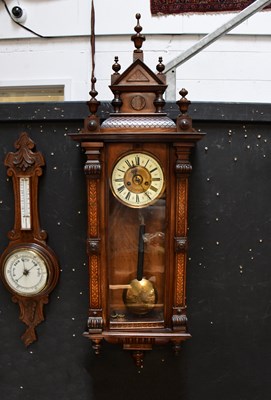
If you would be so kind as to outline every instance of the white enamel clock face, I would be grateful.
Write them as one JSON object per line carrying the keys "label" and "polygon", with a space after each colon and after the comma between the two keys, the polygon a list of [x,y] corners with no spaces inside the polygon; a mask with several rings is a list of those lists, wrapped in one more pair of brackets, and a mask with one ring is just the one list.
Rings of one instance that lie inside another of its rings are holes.
{"label": "white enamel clock face", "polygon": [[152,156],[146,153],[138,152],[133,152],[122,157],[114,166],[111,177],[111,186],[113,194],[123,203],[129,207],[140,208],[148,206],[157,200],[163,193],[165,185],[164,173],[158,161]]}
{"label": "white enamel clock face", "polygon": [[21,295],[28,296],[35,295],[41,292],[46,285],[48,278],[48,270],[45,261],[41,255],[32,249],[25,249],[17,249],[8,256],[4,263],[4,274],[6,282],[13,291]]}

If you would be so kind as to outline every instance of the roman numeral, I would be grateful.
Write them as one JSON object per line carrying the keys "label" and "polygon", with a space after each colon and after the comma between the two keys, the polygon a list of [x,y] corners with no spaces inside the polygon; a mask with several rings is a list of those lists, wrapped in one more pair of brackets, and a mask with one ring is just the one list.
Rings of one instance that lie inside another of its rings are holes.
{"label": "roman numeral", "polygon": [[148,172],[152,173],[157,170],[157,167],[154,168]]}
{"label": "roman numeral", "polygon": [[127,167],[131,167],[130,168],[134,166],[133,160],[132,163],[128,160],[125,160],[125,163],[129,166]]}
{"label": "roman numeral", "polygon": [[149,189],[155,192],[159,191],[158,190],[157,188],[151,185]]}
{"label": "roman numeral", "polygon": [[117,178],[113,180],[116,182],[123,182],[124,180],[124,178]]}
{"label": "roman numeral", "polygon": [[126,200],[129,200],[131,195],[131,191],[130,193],[129,191],[125,197]]}
{"label": "roman numeral", "polygon": [[139,200],[139,196],[140,195],[136,194],[136,203],[137,203],[141,202]]}
{"label": "roman numeral", "polygon": [[146,163],[145,162],[145,167],[146,167],[150,160],[148,159]]}
{"label": "roman numeral", "polygon": [[120,194],[124,189],[125,191],[125,186],[123,185],[118,188],[117,189]]}
{"label": "roman numeral", "polygon": [[157,182],[162,180],[160,179],[162,178],[152,178],[152,181],[157,181]]}
{"label": "roman numeral", "polygon": [[135,161],[136,165],[140,165],[140,158],[137,154],[135,157]]}

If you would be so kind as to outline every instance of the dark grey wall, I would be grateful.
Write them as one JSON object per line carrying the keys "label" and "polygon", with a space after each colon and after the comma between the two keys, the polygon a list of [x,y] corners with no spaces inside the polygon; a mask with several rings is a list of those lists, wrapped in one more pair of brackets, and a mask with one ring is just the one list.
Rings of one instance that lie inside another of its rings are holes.
{"label": "dark grey wall", "polygon": [[[46,159],[46,167],[40,180],[39,197],[41,226],[48,232],[49,244],[58,255],[62,271],[59,283],[45,308],[46,319],[37,329],[39,340],[26,350],[19,338],[25,328],[18,318],[19,314],[18,306],[12,303],[10,295],[0,282],[0,386],[1,400],[92,400],[122,399],[197,400],[265,400],[271,397],[270,373],[271,349],[271,249],[271,135],[270,126],[271,114],[269,105],[237,104],[192,104],[191,109],[195,127],[208,133],[197,146],[192,157],[193,171],[190,182],[188,290],[187,294],[189,325],[192,339],[184,344],[179,358],[174,356],[170,347],[157,348],[146,356],[144,368],[138,373],[129,354],[117,347],[104,343],[100,357],[93,356],[90,344],[82,335],[86,324],[88,305],[88,281],[85,250],[86,222],[86,197],[83,170],[84,158],[76,144],[66,134],[79,130],[88,111],[83,103],[37,104],[12,104],[1,105],[0,112],[0,252],[8,244],[7,233],[13,226],[14,205],[11,181],[7,181],[6,170],[3,163],[6,153],[14,150],[13,144],[21,131],[26,130]],[[169,114],[174,118],[177,112],[174,105],[168,105]],[[100,115],[107,115],[110,107],[103,103]]]}

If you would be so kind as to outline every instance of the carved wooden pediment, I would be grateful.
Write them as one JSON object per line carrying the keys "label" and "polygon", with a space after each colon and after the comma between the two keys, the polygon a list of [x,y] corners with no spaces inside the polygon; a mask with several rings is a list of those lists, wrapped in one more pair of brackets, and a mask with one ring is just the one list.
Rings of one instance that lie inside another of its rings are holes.
{"label": "carved wooden pediment", "polygon": [[129,66],[116,80],[112,86],[115,90],[117,86],[130,86],[137,85],[137,87],[142,85],[145,86],[165,86],[163,81],[146,65],[141,60],[137,59],[134,63]]}

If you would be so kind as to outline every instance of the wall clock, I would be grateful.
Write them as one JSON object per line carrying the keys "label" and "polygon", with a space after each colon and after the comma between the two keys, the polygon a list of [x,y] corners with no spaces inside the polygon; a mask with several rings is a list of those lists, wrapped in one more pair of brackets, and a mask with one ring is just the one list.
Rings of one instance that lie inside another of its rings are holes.
{"label": "wall clock", "polygon": [[99,103],[95,98],[97,94],[92,84],[89,116],[85,119],[84,128],[81,132],[71,135],[73,139],[79,141],[87,157],[85,168],[88,203],[88,234],[87,242],[90,300],[87,337],[91,339],[95,352],[99,353],[102,340],[122,345],[123,349],[131,351],[138,367],[142,366],[144,353],[157,344],[172,343],[177,353],[182,342],[190,337],[187,328],[186,303],[186,278],[188,177],[192,168],[189,158],[192,149],[203,134],[193,130],[191,118],[187,114],[189,103],[185,88],[180,91],[181,98],[177,103],[181,111],[175,123],[163,111],[164,103],[163,95],[166,89],[164,67],[160,57],[156,74],[143,62],[142,42],[146,39],[141,33],[140,17],[137,13],[136,34],[132,36],[135,46],[132,63],[122,74],[116,57],[110,87],[114,95],[112,103],[114,111],[101,124],[97,115]]}
{"label": "wall clock", "polygon": [[47,233],[40,228],[38,206],[38,180],[42,173],[42,168],[45,163],[41,153],[32,151],[36,147],[34,143],[24,131],[14,145],[17,151],[8,153],[5,159],[5,164],[8,176],[12,177],[14,193],[15,207],[14,227],[8,234],[10,242],[0,258],[1,276],[3,283],[12,295],[12,300],[20,305],[20,319],[28,326],[22,337],[23,342],[27,346],[37,339],[35,328],[40,322],[44,320],[43,305],[47,303],[49,294],[55,287],[59,276],[59,268],[57,259],[54,253],[46,243]]}

